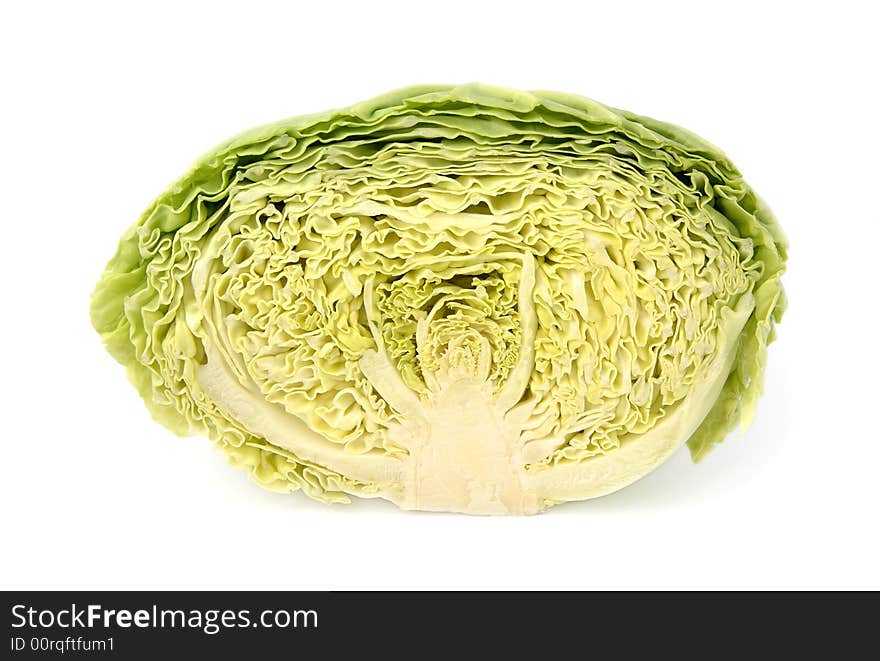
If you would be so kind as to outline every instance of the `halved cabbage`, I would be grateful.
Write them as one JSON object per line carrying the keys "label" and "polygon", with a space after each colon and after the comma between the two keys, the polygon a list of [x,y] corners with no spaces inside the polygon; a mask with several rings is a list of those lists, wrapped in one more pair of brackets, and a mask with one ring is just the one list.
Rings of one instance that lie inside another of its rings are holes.
{"label": "halved cabbage", "polygon": [[299,489],[323,501],[346,502],[348,494],[389,499],[404,508],[489,514],[538,512],[551,504],[605,495],[647,474],[687,440],[694,458],[700,458],[740,420],[747,424],[754,412],[769,341],[782,313],[785,240],[771,213],[719,149],[677,127],[571,95],[470,86],[407,88],[342,110],[291,119],[244,133],[205,156],[154,203],[123,237],[92,298],[92,322],[159,422],[180,434],[208,434],[262,485],[282,492]]}

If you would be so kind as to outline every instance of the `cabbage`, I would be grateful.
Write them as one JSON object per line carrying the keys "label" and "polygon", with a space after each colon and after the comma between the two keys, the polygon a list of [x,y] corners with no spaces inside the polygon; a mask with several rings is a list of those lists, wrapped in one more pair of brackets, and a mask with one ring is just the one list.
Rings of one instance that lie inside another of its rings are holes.
{"label": "cabbage", "polygon": [[244,133],[209,153],[155,201],[124,236],[92,295],[91,318],[112,356],[123,365],[155,419],[178,434],[207,434],[260,484],[276,491],[298,490],[323,501],[348,502],[348,495],[386,498],[403,508],[489,514],[538,512],[553,504],[605,495],[645,476],[685,442],[699,460],[739,422],[747,425],[754,414],[769,343],[785,306],[781,284],[786,242],[772,214],[720,150],[680,128],[572,95],[470,86],[408,88],[341,110],[290,119]]}

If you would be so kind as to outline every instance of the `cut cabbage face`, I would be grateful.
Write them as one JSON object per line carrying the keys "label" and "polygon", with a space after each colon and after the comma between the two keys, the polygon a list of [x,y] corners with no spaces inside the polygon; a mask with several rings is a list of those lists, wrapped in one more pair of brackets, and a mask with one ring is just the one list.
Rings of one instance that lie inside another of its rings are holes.
{"label": "cut cabbage face", "polygon": [[320,501],[348,502],[348,495],[385,498],[404,508],[485,514],[536,513],[551,505],[609,494],[647,474],[687,441],[696,460],[754,412],[769,343],[785,306],[781,282],[786,242],[771,213],[721,151],[683,129],[571,95],[469,86],[404,89],[346,109],[287,120],[242,134],[205,156],[155,202],[123,237],[92,298],[92,320],[109,351],[126,369],[155,419],[179,434],[207,434],[261,485],[279,491],[301,490]]}

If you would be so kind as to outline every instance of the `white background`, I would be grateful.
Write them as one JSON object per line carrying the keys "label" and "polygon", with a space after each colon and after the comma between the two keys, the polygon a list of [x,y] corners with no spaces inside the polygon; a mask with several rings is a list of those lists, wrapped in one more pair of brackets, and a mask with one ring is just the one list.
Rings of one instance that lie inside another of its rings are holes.
{"label": "white background", "polygon": [[[231,3],[13,3],[0,21],[2,152],[0,258],[2,302],[2,530],[0,588],[880,588],[880,465],[878,329],[880,234],[880,150],[877,18],[868,14],[871,3],[782,3],[550,2],[266,3],[250,0]],[[88,297],[119,237],[153,198],[200,154],[244,127],[347,104],[414,82],[470,82],[577,93],[688,127],[724,148],[777,214],[792,243],[786,285],[791,305],[770,353],[764,397],[754,426],[743,436],[736,433],[697,467],[683,450],[649,477],[615,495],[528,518],[485,518],[407,513],[377,501],[338,508],[260,490],[201,438],[179,439],[152,421],[118,365],[106,354],[88,321]]]}

